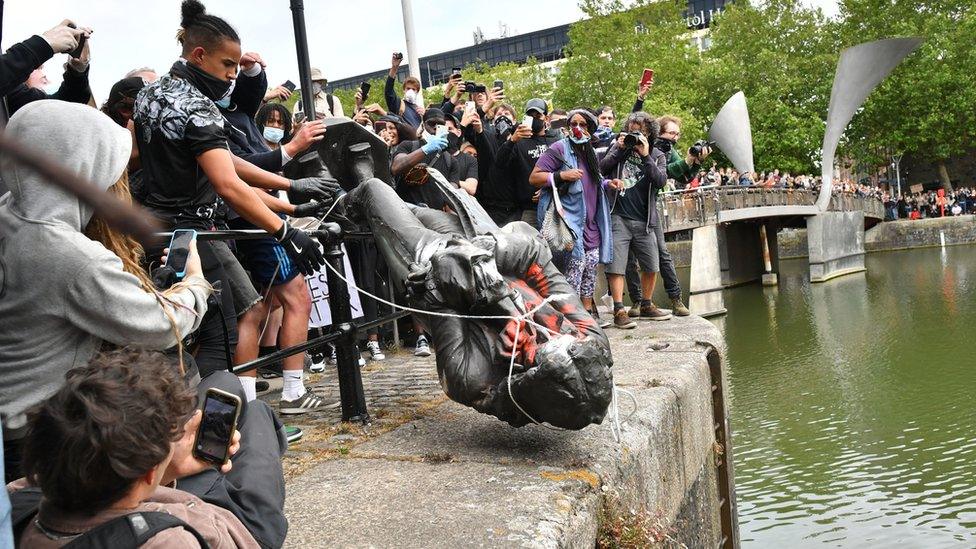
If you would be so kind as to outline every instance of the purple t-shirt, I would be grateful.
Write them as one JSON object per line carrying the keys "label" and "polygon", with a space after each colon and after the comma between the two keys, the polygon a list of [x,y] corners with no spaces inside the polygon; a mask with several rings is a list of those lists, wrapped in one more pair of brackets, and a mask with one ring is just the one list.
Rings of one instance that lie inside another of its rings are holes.
{"label": "purple t-shirt", "polygon": [[[584,226],[582,226],[584,250],[587,251],[598,248],[600,244],[600,233],[597,221],[597,210],[598,190],[597,185],[602,185],[602,180],[594,181],[590,171],[585,168],[585,160],[579,159],[579,167],[583,172],[582,182],[583,186],[583,200],[585,204],[586,217]],[[560,153],[563,158],[568,158],[569,154],[564,150],[561,141],[554,144],[544,153],[539,158],[536,165],[541,171],[548,172],[564,171],[570,168],[559,159]],[[566,207],[567,198],[561,194],[560,198]],[[573,227],[578,231],[581,227]],[[558,149],[557,153],[552,151]]]}

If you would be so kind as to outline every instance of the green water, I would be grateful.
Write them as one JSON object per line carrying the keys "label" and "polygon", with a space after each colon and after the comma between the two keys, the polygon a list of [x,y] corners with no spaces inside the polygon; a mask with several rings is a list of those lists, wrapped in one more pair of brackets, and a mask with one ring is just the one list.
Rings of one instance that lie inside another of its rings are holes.
{"label": "green water", "polygon": [[740,531],[744,547],[976,547],[976,270],[976,247],[966,246],[867,255],[868,272],[813,285],[807,282],[806,261],[785,261],[781,266],[780,285],[773,290],[754,285],[725,291],[727,316],[717,321],[727,341]]}

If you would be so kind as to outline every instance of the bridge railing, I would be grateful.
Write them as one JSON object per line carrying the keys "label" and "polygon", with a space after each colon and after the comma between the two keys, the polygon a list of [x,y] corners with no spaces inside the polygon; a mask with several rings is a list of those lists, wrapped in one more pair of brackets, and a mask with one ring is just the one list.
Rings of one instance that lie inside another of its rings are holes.
{"label": "bridge railing", "polygon": [[[658,201],[658,209],[666,232],[680,231],[718,222],[720,212],[738,209],[781,206],[814,206],[819,193],[811,190],[801,189],[772,189],[752,187],[729,187],[707,186],[689,190],[673,191],[663,193]],[[877,199],[870,197],[862,197],[849,193],[837,193],[832,196],[828,209],[832,211],[846,211],[863,210],[867,217],[883,218],[883,204]]]}

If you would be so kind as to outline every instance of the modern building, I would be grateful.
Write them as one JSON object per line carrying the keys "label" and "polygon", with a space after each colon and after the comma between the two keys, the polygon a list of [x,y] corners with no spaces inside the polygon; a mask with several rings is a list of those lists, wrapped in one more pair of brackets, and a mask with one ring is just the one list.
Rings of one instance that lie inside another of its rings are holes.
{"label": "modern building", "polygon": [[[566,24],[519,35],[483,41],[474,45],[419,58],[422,86],[427,87],[445,82],[451,74],[451,69],[479,63],[494,65],[505,62],[525,63],[530,57],[544,63],[564,59],[564,50],[569,42],[568,32],[570,24]],[[688,0],[684,15],[690,29],[696,29],[692,37],[700,48],[708,48],[707,33],[700,31],[707,28],[713,16],[720,13],[729,0]],[[328,84],[332,90],[357,88],[362,81],[384,78],[388,72],[389,68],[332,81]],[[405,63],[399,68],[398,79],[402,81],[408,75],[408,68]]]}

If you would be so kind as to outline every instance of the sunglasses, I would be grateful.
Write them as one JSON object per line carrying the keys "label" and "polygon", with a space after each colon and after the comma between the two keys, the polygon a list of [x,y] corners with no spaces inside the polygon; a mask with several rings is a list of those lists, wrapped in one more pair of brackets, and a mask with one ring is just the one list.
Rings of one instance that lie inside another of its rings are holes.
{"label": "sunglasses", "polygon": [[584,122],[575,122],[570,124],[571,129],[572,128],[577,128],[585,130],[587,129],[587,124]]}

